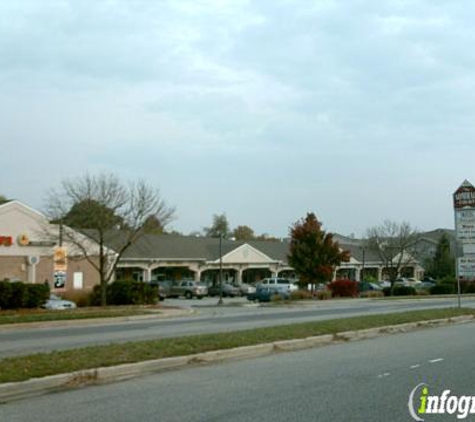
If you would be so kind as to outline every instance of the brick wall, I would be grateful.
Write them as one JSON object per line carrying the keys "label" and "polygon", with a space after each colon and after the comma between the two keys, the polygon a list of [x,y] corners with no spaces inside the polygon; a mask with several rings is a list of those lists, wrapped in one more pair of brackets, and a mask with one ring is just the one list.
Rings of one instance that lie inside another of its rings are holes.
{"label": "brick wall", "polygon": [[[84,259],[78,260],[69,257],[68,262],[68,269],[66,279],[66,284],[64,290],[73,290],[73,285],[74,273],[78,272],[83,274],[83,289],[88,290],[92,289],[94,285],[99,284],[99,277],[98,273],[90,263]],[[12,256],[8,257],[0,257],[0,280],[7,278],[11,280],[29,281],[29,271],[31,271],[26,258],[22,256]],[[36,283],[43,283],[47,281],[52,289],[54,282],[54,275],[53,258],[42,256],[35,269],[35,273]]]}
{"label": "brick wall", "polygon": [[27,267],[25,257],[14,257],[0,256],[0,280],[6,279],[14,280],[27,281],[28,279]]}

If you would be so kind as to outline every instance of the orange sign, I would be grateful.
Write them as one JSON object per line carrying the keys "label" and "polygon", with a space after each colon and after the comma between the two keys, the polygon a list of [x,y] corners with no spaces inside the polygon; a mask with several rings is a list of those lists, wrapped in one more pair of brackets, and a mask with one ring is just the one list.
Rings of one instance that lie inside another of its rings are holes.
{"label": "orange sign", "polygon": [[63,247],[59,246],[55,248],[54,253],[54,270],[55,272],[62,271],[66,271],[67,269],[67,251],[65,247]]}
{"label": "orange sign", "polygon": [[0,236],[0,246],[8,246],[6,247],[12,246],[13,242],[13,237],[11,236]]}
{"label": "orange sign", "polygon": [[19,245],[21,246],[25,246],[29,245],[30,241],[28,236],[25,234],[21,234],[18,238],[17,240]]}

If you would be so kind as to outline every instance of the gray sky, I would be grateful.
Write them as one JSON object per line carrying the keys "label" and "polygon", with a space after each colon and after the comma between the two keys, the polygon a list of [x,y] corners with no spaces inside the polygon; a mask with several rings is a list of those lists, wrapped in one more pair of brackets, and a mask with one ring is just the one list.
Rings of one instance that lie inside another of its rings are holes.
{"label": "gray sky", "polygon": [[475,182],[475,58],[474,1],[411,0],[377,1],[303,0],[259,1],[219,0],[161,1],[143,0],[1,0],[0,5],[0,192],[42,209],[47,191],[63,178],[104,171],[118,173],[124,180],[141,178],[160,188],[163,197],[178,210],[173,227],[185,233],[210,225],[213,214],[225,212],[232,226],[248,224],[258,233],[286,236],[290,225],[312,210],[323,223],[325,230],[358,236],[385,219],[405,221],[422,230],[453,226],[452,193],[466,178]]}

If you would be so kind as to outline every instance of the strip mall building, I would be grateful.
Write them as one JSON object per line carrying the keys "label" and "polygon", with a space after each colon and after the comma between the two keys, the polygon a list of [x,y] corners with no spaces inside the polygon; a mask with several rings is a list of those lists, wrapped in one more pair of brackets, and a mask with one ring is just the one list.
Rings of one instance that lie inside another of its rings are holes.
{"label": "strip mall building", "polygon": [[[274,276],[292,277],[295,275],[287,260],[289,245],[288,241],[236,241],[225,239],[220,243],[219,239],[200,237],[164,235],[146,235],[128,249],[119,262],[116,274],[116,279],[133,279],[142,281],[192,279],[210,283],[217,279],[221,266],[225,280],[236,283],[254,283],[265,277]],[[44,215],[18,201],[11,201],[0,205],[0,279],[17,280],[33,283],[48,283],[52,288],[71,290],[90,289],[99,282],[99,276],[93,266],[73,245],[67,244],[60,245],[59,226],[50,223]],[[341,265],[334,273],[334,278],[345,277],[360,281],[362,272],[379,280],[383,279],[385,270],[378,256],[363,248],[360,241],[337,236],[341,248],[350,252],[350,261]],[[424,269],[414,262],[405,268],[406,276],[420,278]],[[89,256],[94,256],[98,249],[97,245],[89,238],[83,237]]]}
{"label": "strip mall building", "polygon": [[[0,205],[0,280],[21,281],[32,283],[48,283],[52,288],[63,289],[90,289],[99,282],[98,274],[90,263],[70,244],[59,245],[59,226],[49,223],[48,219],[41,213],[17,201],[11,201]],[[97,248],[95,244],[85,239],[86,246],[92,255]]]}

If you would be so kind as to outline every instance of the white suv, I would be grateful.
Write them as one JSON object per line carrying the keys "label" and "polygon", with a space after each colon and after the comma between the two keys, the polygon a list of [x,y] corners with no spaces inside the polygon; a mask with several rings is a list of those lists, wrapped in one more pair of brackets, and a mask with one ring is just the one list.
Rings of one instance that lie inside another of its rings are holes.
{"label": "white suv", "polygon": [[290,292],[298,290],[298,286],[293,283],[288,279],[284,278],[273,277],[271,278],[266,278],[260,281],[258,284],[264,286],[286,286],[288,291]]}

